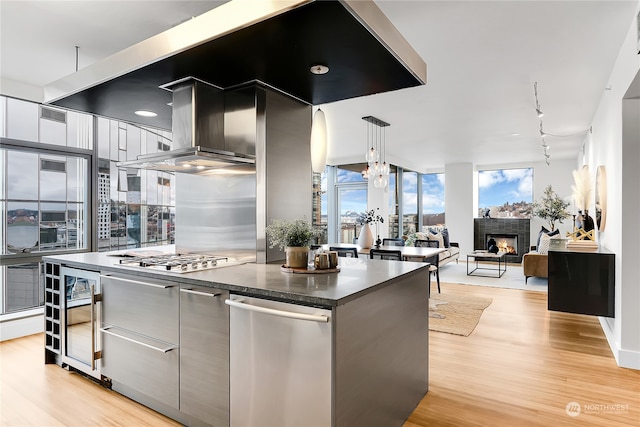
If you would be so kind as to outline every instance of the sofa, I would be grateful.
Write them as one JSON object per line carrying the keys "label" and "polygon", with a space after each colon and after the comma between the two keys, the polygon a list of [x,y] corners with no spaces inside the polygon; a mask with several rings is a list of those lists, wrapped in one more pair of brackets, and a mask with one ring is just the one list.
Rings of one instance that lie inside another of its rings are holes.
{"label": "sofa", "polygon": [[438,266],[440,267],[446,264],[454,261],[458,262],[460,254],[459,244],[455,242],[450,242],[448,230],[442,227],[436,228],[427,228],[420,232],[413,233],[402,237],[405,241],[405,246],[414,246],[415,240],[437,240],[439,243],[439,247],[443,247],[447,249],[439,254]]}
{"label": "sofa", "polygon": [[548,278],[548,256],[546,253],[542,254],[535,251],[532,251],[524,254],[522,262],[525,279],[525,283],[527,283],[529,277],[537,277]]}

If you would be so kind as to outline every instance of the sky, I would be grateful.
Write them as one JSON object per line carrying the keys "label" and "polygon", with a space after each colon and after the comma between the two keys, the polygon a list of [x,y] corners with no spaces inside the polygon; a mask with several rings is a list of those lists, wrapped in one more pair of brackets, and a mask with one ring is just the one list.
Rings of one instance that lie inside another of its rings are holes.
{"label": "sky", "polygon": [[524,201],[530,203],[534,200],[532,199],[533,183],[533,168],[525,168],[523,169],[513,169],[491,170],[479,171],[478,176],[478,206],[482,208],[494,206],[501,206],[506,202],[512,203]]}
{"label": "sky", "polygon": [[[444,188],[444,174],[423,174],[422,181],[423,214],[430,214],[441,213],[445,211]],[[417,204],[417,173],[413,172],[405,172],[403,175],[403,198],[404,214],[418,213]]]}

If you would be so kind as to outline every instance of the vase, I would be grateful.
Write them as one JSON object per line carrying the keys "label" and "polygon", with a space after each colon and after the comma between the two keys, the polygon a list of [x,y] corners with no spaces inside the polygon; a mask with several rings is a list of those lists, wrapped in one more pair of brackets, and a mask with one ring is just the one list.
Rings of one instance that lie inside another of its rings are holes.
{"label": "vase", "polygon": [[364,249],[368,249],[372,247],[373,243],[373,235],[370,228],[369,224],[364,224],[361,229],[358,239],[358,245]]}
{"label": "vase", "polygon": [[587,209],[584,210],[583,221],[583,229],[586,231],[590,231],[594,229],[594,222],[593,218],[589,216],[589,213]]}
{"label": "vase", "polygon": [[285,247],[286,261],[286,266],[290,268],[307,268],[308,262],[308,256],[309,248],[305,246],[306,247],[297,247],[294,246],[290,247]]}

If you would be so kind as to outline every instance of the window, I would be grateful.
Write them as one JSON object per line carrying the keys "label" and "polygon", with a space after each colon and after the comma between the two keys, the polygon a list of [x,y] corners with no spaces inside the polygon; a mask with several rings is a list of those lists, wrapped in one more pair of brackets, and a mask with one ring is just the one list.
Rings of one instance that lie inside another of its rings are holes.
{"label": "window", "polygon": [[149,154],[164,150],[167,145],[171,143],[170,133],[141,127],[131,124],[98,117],[97,141],[99,157],[98,186],[98,229],[96,235],[98,239],[98,251],[105,251],[174,243],[175,205],[175,194],[174,177],[171,173],[151,170],[118,169],[117,165],[118,161],[133,160],[140,154]]}
{"label": "window", "polygon": [[[40,261],[42,252],[64,252],[70,250],[84,249],[88,248],[87,228],[88,192],[85,184],[88,180],[88,158],[71,155],[43,153],[39,150],[25,150],[3,147],[0,151],[0,181],[7,184],[0,193],[0,231],[4,238],[0,253],[0,258],[3,262],[0,266],[0,314],[11,313],[41,306],[44,298],[40,273]],[[27,262],[15,263],[16,255]]]}
{"label": "window", "polygon": [[327,185],[327,175],[326,171],[320,174],[316,173],[313,174],[313,182],[312,186],[313,190],[312,199],[312,225],[319,233],[317,242],[320,244],[324,244],[328,243],[328,236],[327,232],[328,228],[328,215],[327,208],[328,204]]}
{"label": "window", "polygon": [[367,182],[362,176],[361,172],[364,168],[364,164],[354,164],[350,165],[341,165],[336,170],[336,184],[338,223],[338,234],[336,240],[339,243],[354,243],[355,239],[359,236],[361,225],[358,221],[367,210],[368,187]]}
{"label": "window", "polygon": [[417,172],[404,170],[402,174],[402,227],[402,233],[405,235],[409,235],[419,230],[418,215],[418,176]]}
{"label": "window", "polygon": [[478,217],[504,218],[510,217],[517,218],[530,218],[532,213],[533,191],[533,168],[525,168],[521,169],[482,170],[478,172]]}
{"label": "window", "polygon": [[7,197],[1,199],[4,220],[0,226],[6,237],[6,243],[2,248],[2,254],[19,254],[49,251],[63,251],[71,249],[83,249],[89,247],[86,236],[87,226],[88,192],[86,187],[88,168],[88,160],[82,157],[72,156],[42,154],[38,152],[0,149],[1,158],[6,160],[6,175],[1,178],[7,182]]}
{"label": "window", "polygon": [[398,219],[399,215],[399,208],[398,197],[399,189],[397,177],[398,169],[394,165],[390,165],[390,173],[388,179],[389,196],[388,215],[387,223],[388,225],[388,236],[392,238],[397,238],[401,236]]}
{"label": "window", "polygon": [[[0,96],[0,143],[0,233],[3,237],[0,246],[0,315],[42,306],[44,297],[40,274],[42,257],[44,253],[89,250],[97,239],[99,251],[130,247],[173,243],[175,209],[174,176],[166,172],[117,170],[116,162],[167,148],[171,141],[171,133],[102,118],[97,119],[98,170],[90,171],[94,136],[94,116],[40,105],[31,102]],[[89,195],[92,172],[97,177],[98,189],[95,195]],[[91,215],[97,216],[98,229],[91,230]],[[95,201],[97,212],[89,211]]]}
{"label": "window", "polygon": [[438,174],[425,174],[421,175],[422,183],[422,204],[423,226],[443,225],[446,224],[445,219],[445,188],[444,190],[445,175],[442,173]]}

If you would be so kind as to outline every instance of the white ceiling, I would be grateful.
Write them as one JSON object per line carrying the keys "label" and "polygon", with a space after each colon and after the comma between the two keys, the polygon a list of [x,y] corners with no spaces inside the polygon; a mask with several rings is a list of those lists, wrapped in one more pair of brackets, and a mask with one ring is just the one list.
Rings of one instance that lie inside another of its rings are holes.
{"label": "white ceiling", "polygon": [[[363,162],[366,142],[366,123],[360,117],[372,115],[391,124],[386,133],[387,161],[422,172],[442,170],[446,163],[468,162],[483,165],[544,161],[532,84],[537,83],[545,133],[561,136],[547,137],[552,160],[576,157],[601,97],[609,85],[607,80],[620,47],[630,27],[639,4],[639,0],[617,1],[423,1],[376,0],[378,5],[426,62],[428,83],[424,86],[323,105],[330,130],[329,164]],[[2,1],[0,5],[0,75],[4,87],[43,86],[75,71],[77,44],[79,68],[83,67],[215,7],[225,1]]]}

